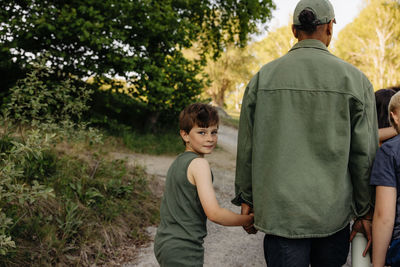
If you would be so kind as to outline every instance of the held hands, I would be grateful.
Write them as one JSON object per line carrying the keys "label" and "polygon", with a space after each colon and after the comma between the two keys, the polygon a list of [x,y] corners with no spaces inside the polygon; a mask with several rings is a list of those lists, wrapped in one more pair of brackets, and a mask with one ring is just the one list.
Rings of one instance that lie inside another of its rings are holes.
{"label": "held hands", "polygon": [[367,238],[368,242],[363,254],[365,258],[366,254],[371,247],[372,241],[372,217],[369,213],[363,217],[359,218],[354,222],[350,236],[350,243],[358,232],[362,233]]}
{"label": "held hands", "polygon": [[255,234],[257,233],[257,229],[255,228],[253,222],[254,224],[254,216],[253,211],[251,207],[245,203],[242,203],[241,206],[241,214],[244,215],[249,215],[253,217],[253,218],[251,221],[251,223],[245,226],[243,226],[243,229],[249,234]]}
{"label": "held hands", "polygon": [[253,229],[255,230],[254,235],[257,231],[254,227],[254,215],[255,214],[251,213],[247,215],[243,214],[242,215],[247,217],[248,218],[247,220],[247,224],[242,227],[245,229],[246,233],[247,231],[250,235],[251,234],[253,233]]}

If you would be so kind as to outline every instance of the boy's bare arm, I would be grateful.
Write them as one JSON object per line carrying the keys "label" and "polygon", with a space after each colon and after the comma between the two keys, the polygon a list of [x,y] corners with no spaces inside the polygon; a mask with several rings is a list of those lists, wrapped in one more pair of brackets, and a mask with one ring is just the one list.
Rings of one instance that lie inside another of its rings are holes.
{"label": "boy's bare arm", "polygon": [[372,249],[373,254],[372,258],[374,267],[383,267],[385,264],[385,260],[387,251],[392,235],[394,224],[396,209],[396,187],[378,186],[376,188],[376,198],[372,229],[373,251]]}
{"label": "boy's bare arm", "polygon": [[200,200],[205,213],[210,220],[216,223],[226,226],[250,226],[253,222],[253,215],[243,215],[237,214],[229,210],[223,208],[219,206],[212,183],[211,171],[207,160],[203,158],[197,158],[192,161],[189,166],[188,171],[188,177],[189,181],[193,179],[197,188]]}

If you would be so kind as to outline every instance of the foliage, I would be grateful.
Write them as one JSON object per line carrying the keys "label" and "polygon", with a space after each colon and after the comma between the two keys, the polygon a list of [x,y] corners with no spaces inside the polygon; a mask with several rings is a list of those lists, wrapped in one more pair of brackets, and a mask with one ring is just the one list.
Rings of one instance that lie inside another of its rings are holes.
{"label": "foliage", "polygon": [[338,39],[335,43],[335,52],[338,56],[360,68],[367,76],[371,81],[375,89],[387,88],[398,84],[400,80],[400,44],[399,40],[400,34],[400,27],[397,22],[396,18],[400,17],[400,9],[397,2],[390,0],[368,0],[366,6],[355,20],[344,28],[338,35]]}
{"label": "foliage", "polygon": [[256,72],[263,65],[284,55],[289,51],[296,42],[289,24],[288,25],[280,27],[268,33],[268,35],[263,39],[251,45],[250,49],[254,52],[258,61]]}
{"label": "foliage", "polygon": [[117,135],[121,133],[123,125],[137,129],[144,129],[146,125],[146,120],[148,116],[145,105],[127,94],[123,92],[114,92],[111,90],[95,90],[91,100],[89,103],[91,107],[89,111],[89,119],[92,125],[107,130],[109,133]]}
{"label": "foliage", "polygon": [[[42,198],[46,198],[53,195],[51,188],[41,184],[37,181],[35,176],[27,177],[24,170],[43,159],[43,153],[49,148],[51,136],[46,135],[44,139],[40,136],[38,131],[31,131],[27,136],[26,142],[22,143],[15,141],[10,141],[9,149],[2,150],[0,156],[0,221],[0,255],[5,255],[9,253],[10,249],[15,248],[15,243],[12,238],[10,231],[22,217],[10,218],[7,214],[10,208],[26,209],[29,211],[30,206]],[[2,125],[3,129],[7,132],[6,125]],[[8,139],[3,137],[2,140]]]}
{"label": "foliage", "polygon": [[[143,227],[158,221],[158,199],[150,193],[144,171],[140,166],[129,167],[126,162],[109,160],[99,156],[101,152],[90,152],[101,138],[96,131],[87,128],[81,121],[82,115],[88,109],[87,102],[91,93],[75,86],[74,79],[62,80],[58,86],[48,80],[53,72],[41,64],[35,64],[28,75],[11,89],[9,102],[4,108],[0,123],[0,261],[2,266],[52,266],[56,265],[71,266],[90,266],[95,263],[103,262],[112,255],[110,248],[130,239],[134,243],[141,242],[144,236]],[[78,141],[81,148],[78,152],[59,148],[61,140],[68,140],[69,146]]]}
{"label": "foliage", "polygon": [[[94,76],[96,81],[101,82],[110,77],[120,76],[126,78],[132,95],[140,101],[146,104],[154,119],[165,111],[176,112],[188,103],[196,100],[202,88],[202,83],[196,76],[200,71],[207,52],[217,56],[228,42],[238,45],[246,45],[249,34],[256,32],[259,23],[265,23],[271,16],[271,9],[275,8],[272,0],[228,1],[223,0],[165,1],[144,0],[100,1],[91,0],[57,1],[36,0],[22,1],[2,0],[0,7],[0,25],[1,61],[15,62],[15,65],[23,67],[35,57],[47,51],[50,55],[49,62],[52,68],[59,70],[65,76],[72,75],[78,78]],[[203,60],[190,61],[183,57],[181,50],[190,47],[194,40],[199,41]],[[8,78],[8,68],[0,70]]]}
{"label": "foliage", "polygon": [[26,77],[18,81],[14,87],[10,89],[9,101],[6,105],[4,110],[5,120],[18,127],[24,139],[23,128],[30,127],[49,133],[54,133],[59,138],[80,138],[82,137],[92,139],[96,142],[100,141],[101,137],[95,129],[88,127],[88,124],[82,121],[82,115],[90,108],[87,104],[93,91],[83,87],[77,87],[75,79],[69,78],[62,80],[58,83],[51,82],[50,77],[53,73],[51,69],[45,66],[46,58],[41,58],[32,63],[31,70]]}
{"label": "foliage", "polygon": [[15,121],[17,121],[22,124],[29,124],[34,127],[45,124],[60,123],[64,121],[76,121],[81,119],[82,115],[88,108],[85,103],[90,99],[91,91],[81,87],[79,88],[75,87],[71,79],[62,80],[61,82],[50,87],[46,83],[46,79],[50,76],[49,69],[41,65],[34,63],[34,67],[32,71],[26,75],[27,77],[18,81],[16,86],[11,90],[10,101],[8,104],[8,110]]}
{"label": "foliage", "polygon": [[254,66],[255,59],[246,48],[237,48],[231,45],[220,55],[222,56],[215,60],[210,57],[204,70],[206,77],[211,80],[210,84],[205,87],[205,94],[211,97],[213,103],[221,107],[224,107],[225,99],[226,95],[229,93],[238,91],[240,86],[249,81],[252,75],[251,70],[253,64]]}
{"label": "foliage", "polygon": [[[0,230],[1,241],[0,254],[5,256],[15,244],[10,235],[10,225],[16,222],[5,215],[8,210],[17,208],[21,209],[33,204],[39,200],[51,196],[52,189],[39,182],[49,171],[46,165],[47,153],[56,135],[53,131],[56,125],[61,124],[62,129],[66,129],[66,125],[75,126],[70,117],[74,115],[79,119],[82,112],[86,109],[85,100],[81,99],[79,94],[74,96],[69,94],[76,92],[75,87],[68,81],[51,91],[40,78],[49,76],[42,65],[36,64],[32,72],[11,89],[10,101],[4,110],[0,121],[2,130],[0,158],[0,215],[1,219]],[[20,130],[20,140],[15,139],[15,128]],[[27,133],[22,133],[27,124],[29,126]],[[82,98],[87,98],[87,91]],[[48,125],[52,125],[51,130]]]}
{"label": "foliage", "polygon": [[[85,160],[79,158],[80,151],[53,150],[56,156],[49,165],[54,166],[52,174],[41,178],[42,187],[52,191],[52,197],[39,200],[38,194],[34,195],[35,202],[30,201],[24,205],[8,201],[3,204],[3,211],[9,221],[5,223],[1,214],[0,219],[2,225],[7,225],[6,232],[13,242],[9,247],[7,255],[0,256],[0,261],[6,266],[53,266],[59,264],[65,266],[91,266],[95,263],[106,263],[113,255],[113,248],[122,242],[129,241],[133,244],[139,244],[144,238],[144,226],[158,223],[158,213],[159,199],[150,194],[146,175],[140,166],[129,167],[125,161],[119,160],[107,160],[98,156],[98,151],[83,147],[87,154]],[[17,195],[20,199],[21,192]],[[13,223],[10,227],[10,219]]]}
{"label": "foliage", "polygon": [[176,155],[183,152],[185,148],[183,145],[182,140],[179,134],[179,130],[174,131],[165,131],[155,134],[149,134],[137,132],[130,130],[123,132],[122,137],[123,141],[127,148],[135,152],[139,153],[154,154],[158,155],[163,154],[172,155]]}
{"label": "foliage", "polygon": [[[251,77],[255,73],[265,64],[286,54],[296,42],[289,25],[272,30],[268,33],[267,37],[257,42],[253,43],[246,49],[246,53],[241,53],[232,59],[236,58],[236,63],[229,67],[227,74],[223,72],[223,66],[217,60],[217,64],[212,65],[208,65],[206,69],[210,66],[216,68],[215,74],[209,76],[213,77],[216,76],[217,81],[223,81],[219,84],[223,83],[228,75],[232,75],[232,81],[235,81],[226,95],[225,99],[228,109],[239,111],[241,102],[245,88]],[[221,58],[221,62],[223,62],[224,54]],[[221,84],[220,86],[216,88],[222,88]],[[240,51],[236,49],[233,51]]]}

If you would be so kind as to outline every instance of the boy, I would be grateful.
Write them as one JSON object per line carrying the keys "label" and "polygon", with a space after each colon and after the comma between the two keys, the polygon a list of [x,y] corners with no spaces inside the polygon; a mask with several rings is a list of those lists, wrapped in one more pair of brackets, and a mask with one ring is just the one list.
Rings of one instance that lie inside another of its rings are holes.
{"label": "boy", "polygon": [[[399,192],[400,184],[400,135],[398,135],[382,144],[377,153],[371,175],[371,185],[376,185],[376,194],[375,209],[373,219],[372,231],[373,249],[373,267],[382,267],[386,264],[393,266],[400,266],[400,219],[399,215],[400,209],[400,201],[397,196]],[[388,109],[391,124],[399,134],[400,130],[400,94],[398,91],[390,100]]]}
{"label": "boy", "polygon": [[253,222],[253,215],[240,215],[219,206],[212,184],[213,177],[208,162],[204,157],[205,154],[210,154],[216,145],[219,119],[216,109],[207,104],[195,103],[185,108],[179,116],[180,134],[185,146],[185,152],[179,155],[169,168],[167,175],[164,195],[160,209],[161,221],[155,238],[154,251],[157,259],[161,266],[202,266],[204,255],[203,240],[207,233],[206,222],[207,218],[216,223],[227,226],[243,226],[250,227]]}

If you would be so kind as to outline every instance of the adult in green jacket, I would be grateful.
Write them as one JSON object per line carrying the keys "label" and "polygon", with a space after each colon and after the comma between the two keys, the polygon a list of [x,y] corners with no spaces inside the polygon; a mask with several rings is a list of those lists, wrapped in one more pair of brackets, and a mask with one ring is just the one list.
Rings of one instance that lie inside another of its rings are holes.
{"label": "adult in green jacket", "polygon": [[331,54],[327,48],[331,41],[335,17],[333,8],[329,0],[301,0],[294,11],[292,31],[298,41],[286,55],[263,66],[248,84],[243,99],[239,126],[235,190],[236,196],[232,203],[242,206],[242,213],[247,214],[254,207],[255,229],[245,229],[252,234],[256,229],[265,233],[264,251],[268,267],[281,266],[342,266],[346,261],[349,249],[350,220],[359,218],[355,224],[370,234],[369,215],[371,204],[371,190],[369,184],[370,169],[378,146],[377,119],[373,88],[366,76],[355,67]]}

